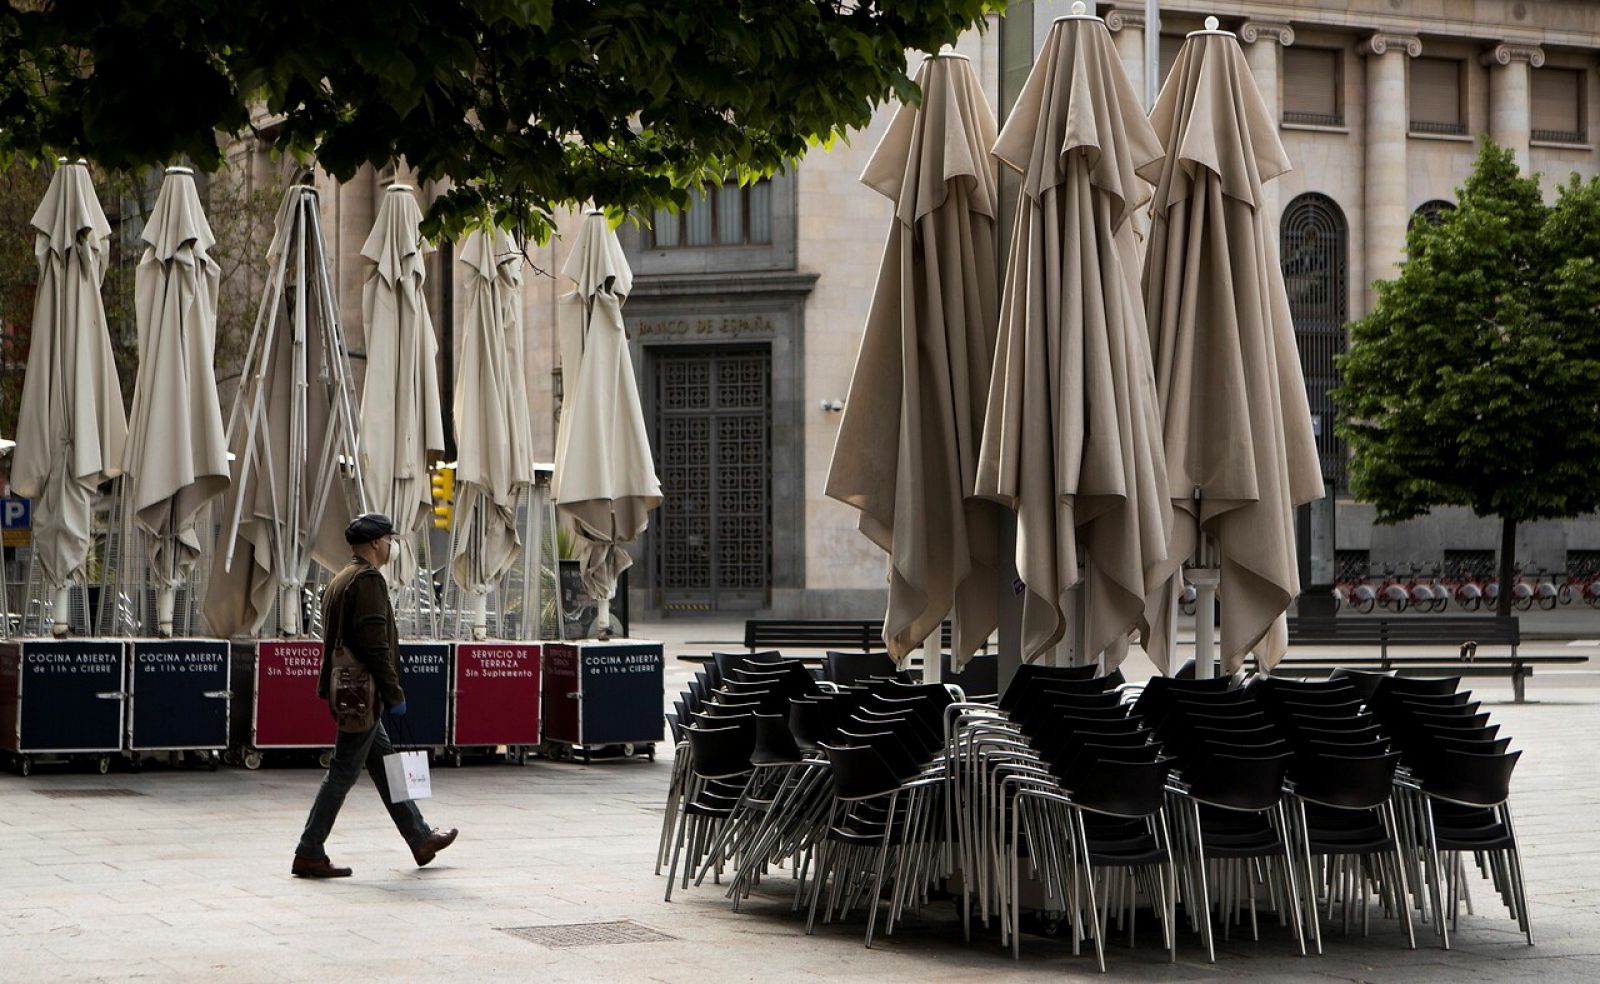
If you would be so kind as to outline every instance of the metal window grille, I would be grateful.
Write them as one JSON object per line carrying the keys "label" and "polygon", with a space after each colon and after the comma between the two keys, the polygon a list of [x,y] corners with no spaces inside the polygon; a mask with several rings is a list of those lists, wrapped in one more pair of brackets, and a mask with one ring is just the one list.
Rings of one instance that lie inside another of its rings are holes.
{"label": "metal window grille", "polygon": [[1370,570],[1370,552],[1366,550],[1338,550],[1335,554],[1336,580],[1341,582],[1348,581],[1358,581],[1366,578]]}
{"label": "metal window grille", "polygon": [[1446,578],[1457,580],[1493,578],[1495,571],[1495,550],[1459,549],[1447,549],[1444,553],[1443,573]]}
{"label": "metal window grille", "polygon": [[1312,192],[1294,198],[1285,209],[1281,223],[1281,265],[1290,305],[1324,478],[1331,492],[1346,487],[1345,448],[1334,432],[1335,408],[1330,393],[1340,382],[1334,359],[1348,349],[1345,325],[1348,315],[1348,227],[1342,211],[1330,197]]}

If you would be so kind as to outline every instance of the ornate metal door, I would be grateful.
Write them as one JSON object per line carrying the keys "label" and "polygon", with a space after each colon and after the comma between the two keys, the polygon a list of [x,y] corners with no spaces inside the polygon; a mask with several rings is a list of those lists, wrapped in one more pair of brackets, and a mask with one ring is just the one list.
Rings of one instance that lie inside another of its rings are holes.
{"label": "ornate metal door", "polygon": [[1345,326],[1348,316],[1348,228],[1342,212],[1332,199],[1317,192],[1299,195],[1286,206],[1281,223],[1281,263],[1303,369],[1323,475],[1330,492],[1345,487],[1345,454],[1343,444],[1334,434],[1335,408],[1329,392],[1340,383],[1334,359],[1348,348]]}
{"label": "ornate metal door", "polygon": [[664,491],[654,552],[657,600],[665,611],[728,611],[767,608],[770,577],[770,355],[766,349],[706,350],[697,347],[680,351],[654,350],[655,433]]}

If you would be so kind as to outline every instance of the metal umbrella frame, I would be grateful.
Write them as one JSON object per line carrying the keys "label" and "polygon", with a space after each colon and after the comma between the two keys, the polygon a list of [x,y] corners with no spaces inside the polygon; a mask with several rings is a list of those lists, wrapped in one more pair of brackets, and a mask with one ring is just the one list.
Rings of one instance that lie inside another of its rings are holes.
{"label": "metal umbrella frame", "polygon": [[[315,558],[331,569],[339,558],[317,554],[319,534],[326,540],[325,521],[335,486],[342,483],[362,513],[369,508],[358,455],[359,430],[345,344],[329,275],[316,188],[306,183],[288,188],[278,211],[274,238],[268,252],[271,268],[251,336],[240,387],[229,418],[229,447],[235,449],[235,479],[221,533],[222,571],[232,575],[248,498],[258,500],[256,484],[265,481],[269,511],[249,521],[266,521],[270,568],[252,556],[257,567],[264,567],[275,583],[280,633],[291,638],[305,633],[303,593]],[[267,413],[271,389],[283,384],[273,376],[286,346],[290,372],[285,460],[275,461],[269,445]],[[309,396],[314,381],[324,389],[329,403],[326,431],[314,448],[309,431]],[[207,617],[215,630],[228,613],[219,611],[218,585],[223,580],[214,573],[208,593]],[[254,605],[243,630],[257,632],[274,606]],[[310,484],[313,490],[309,503],[301,492]],[[288,319],[286,330],[280,330],[280,316]]]}

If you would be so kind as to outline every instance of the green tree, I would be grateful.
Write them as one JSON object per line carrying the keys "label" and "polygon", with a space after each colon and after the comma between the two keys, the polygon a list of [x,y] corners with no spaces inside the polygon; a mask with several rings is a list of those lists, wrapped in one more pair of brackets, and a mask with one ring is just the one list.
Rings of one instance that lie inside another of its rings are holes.
{"label": "green tree", "polygon": [[[1334,394],[1340,409],[1339,432],[1351,446],[1351,492],[1375,505],[1379,522],[1398,522],[1423,515],[1435,506],[1458,505],[1501,520],[1500,584],[1513,584],[1516,527],[1522,522],[1584,515],[1600,507],[1600,239],[1600,179],[1582,183],[1575,177],[1561,189],[1554,207],[1545,205],[1536,178],[1521,175],[1510,151],[1484,140],[1471,176],[1458,192],[1459,206],[1434,223],[1415,222],[1407,237],[1409,257],[1394,280],[1377,283],[1378,303],[1367,317],[1351,326],[1351,351],[1339,361],[1344,383]],[[1497,612],[1510,614],[1511,591],[1501,590]]]}
{"label": "green tree", "polygon": [[866,124],[878,103],[918,95],[907,71],[907,49],[934,51],[1003,6],[1005,0],[619,0],[602,4],[581,0],[277,0],[107,0],[95,3],[17,0],[0,8],[0,149],[38,158],[63,152],[127,171],[185,157],[211,172],[223,163],[221,136],[268,132],[277,151],[310,157],[342,181],[362,166],[404,158],[424,180],[448,178],[454,187],[430,211],[424,233],[454,235],[489,213],[498,224],[542,241],[556,208],[593,202],[621,213],[688,203],[688,189],[733,173],[749,180],[797,160],[812,145]]}

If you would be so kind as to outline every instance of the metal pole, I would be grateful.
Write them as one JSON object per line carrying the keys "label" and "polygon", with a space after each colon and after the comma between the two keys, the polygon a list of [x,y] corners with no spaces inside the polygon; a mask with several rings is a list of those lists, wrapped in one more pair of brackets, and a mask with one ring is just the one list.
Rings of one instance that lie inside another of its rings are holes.
{"label": "metal pole", "polygon": [[1145,107],[1147,112],[1152,109],[1161,88],[1160,29],[1160,0],[1145,0],[1145,21],[1144,34],[1145,56]]}
{"label": "metal pole", "polygon": [[1213,568],[1196,568],[1187,572],[1197,592],[1196,611],[1195,675],[1197,679],[1210,679],[1217,675],[1215,653],[1215,606],[1216,592],[1220,579],[1220,571]]}

